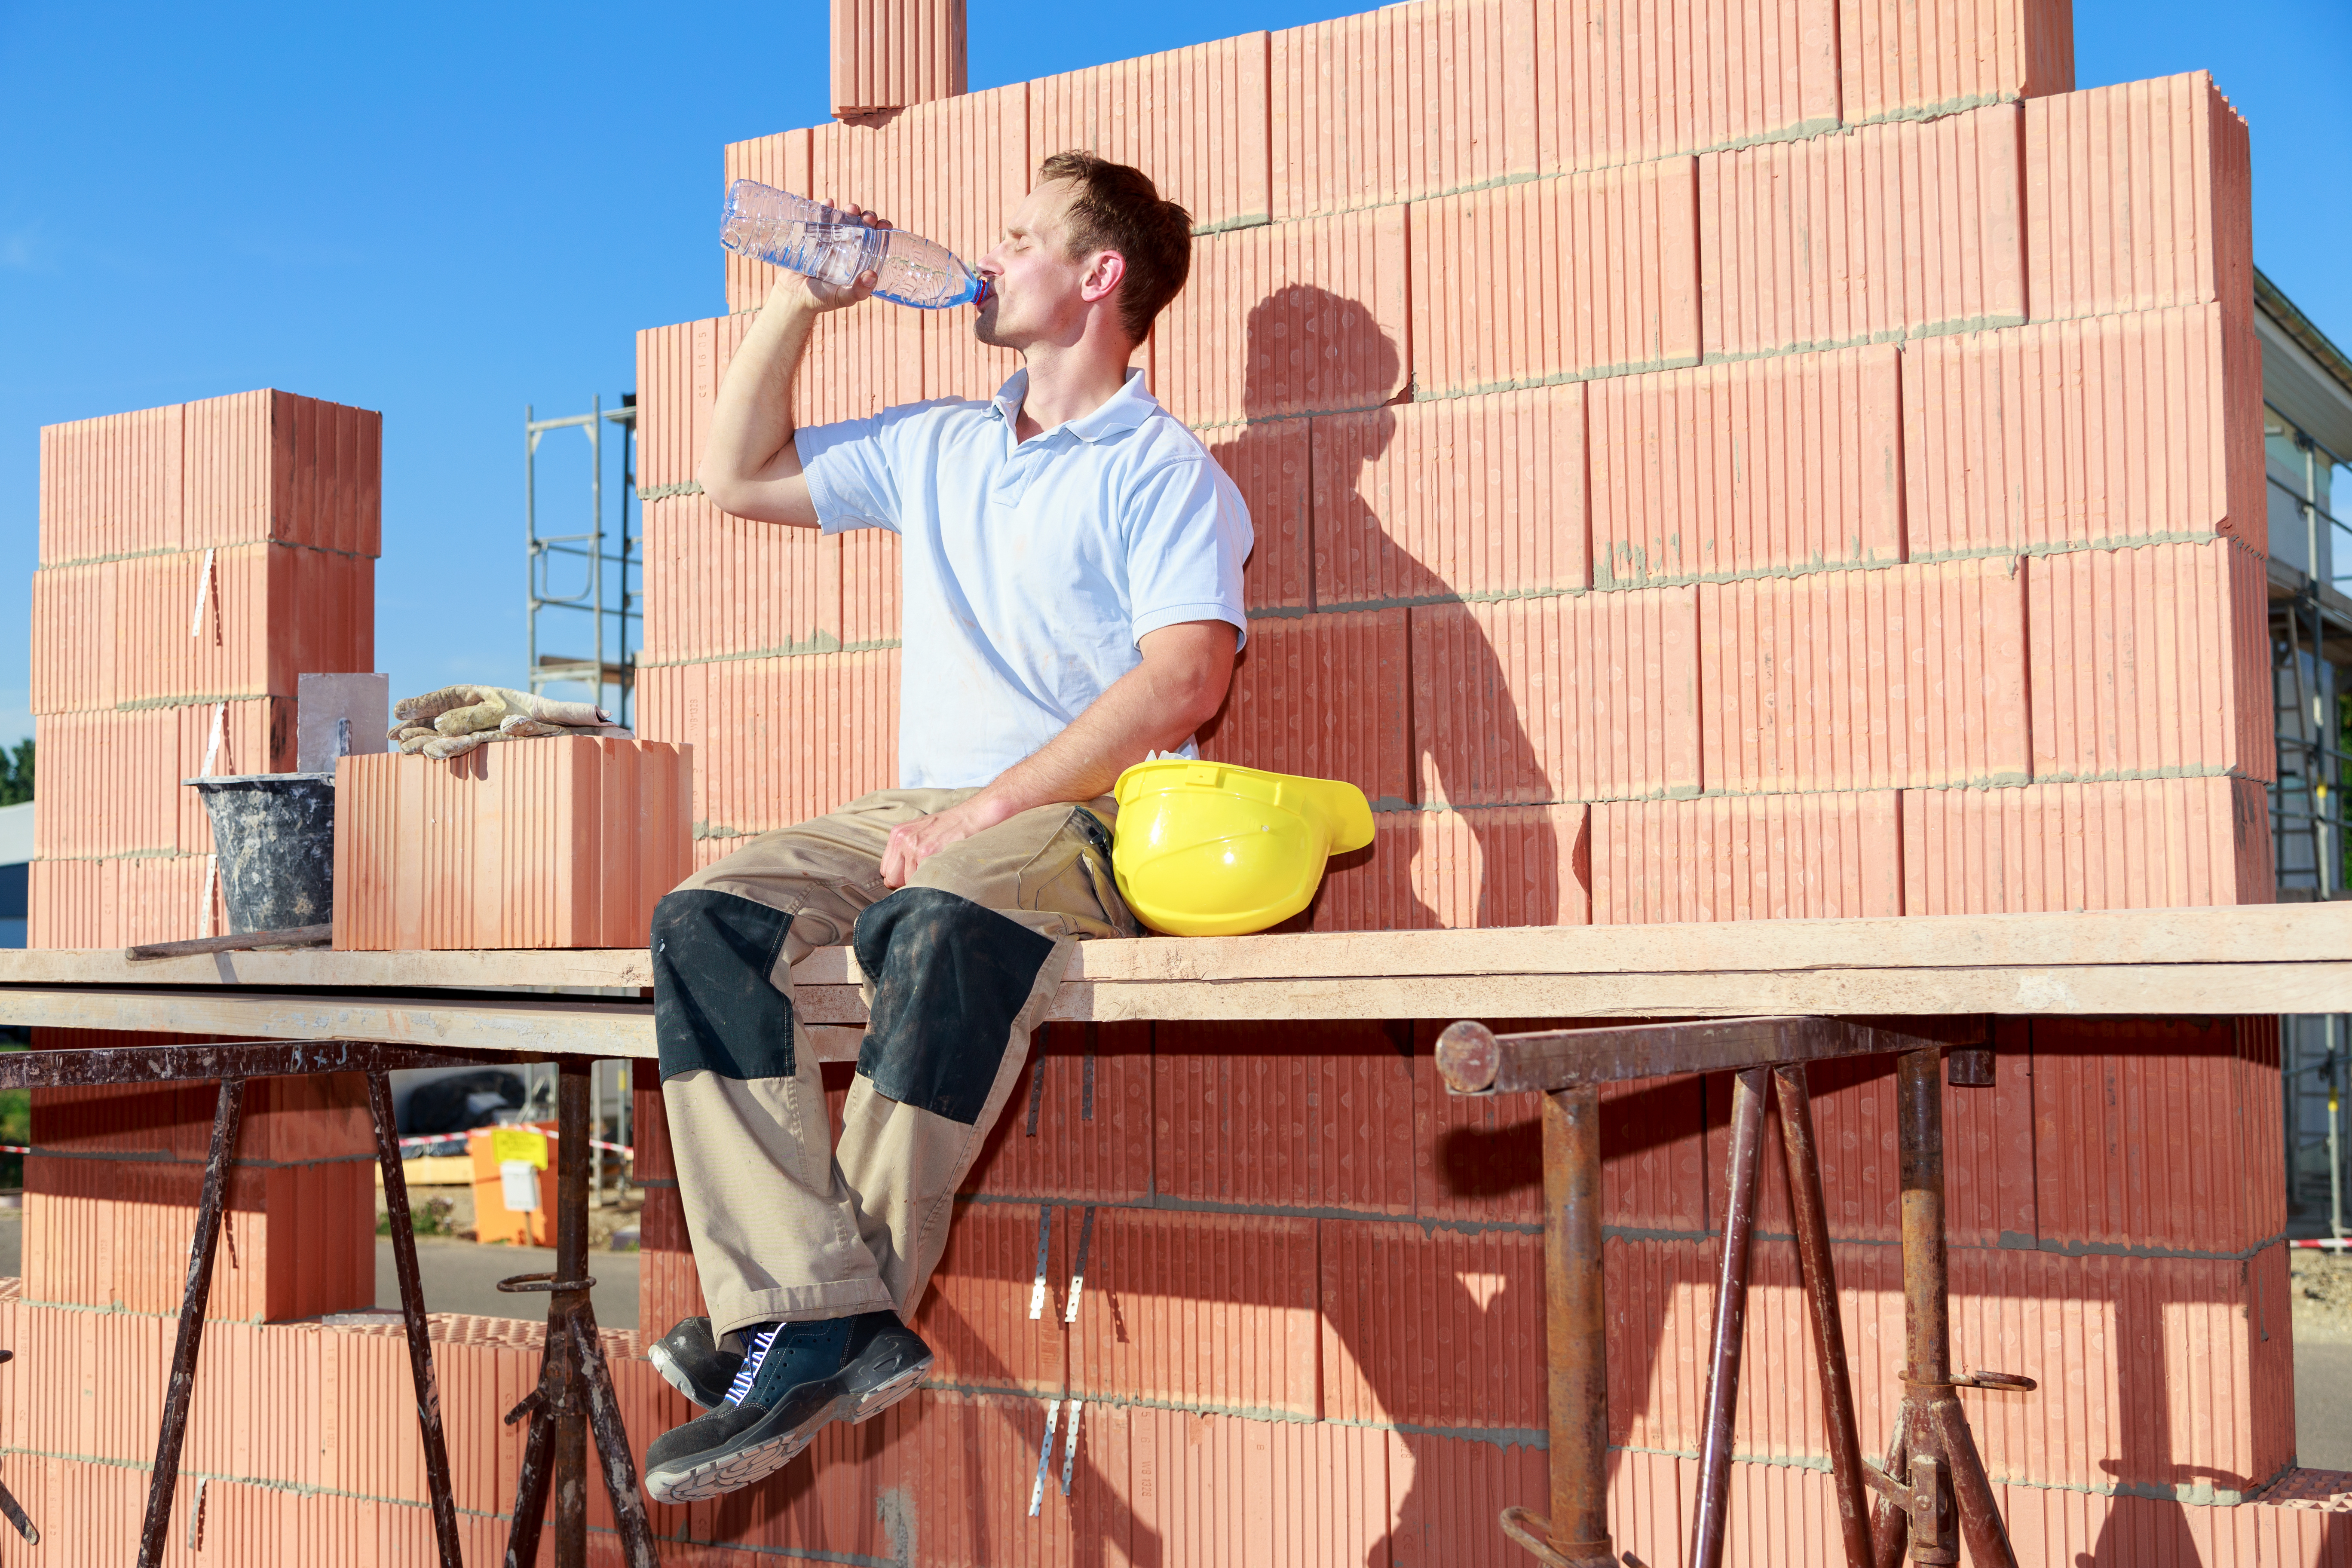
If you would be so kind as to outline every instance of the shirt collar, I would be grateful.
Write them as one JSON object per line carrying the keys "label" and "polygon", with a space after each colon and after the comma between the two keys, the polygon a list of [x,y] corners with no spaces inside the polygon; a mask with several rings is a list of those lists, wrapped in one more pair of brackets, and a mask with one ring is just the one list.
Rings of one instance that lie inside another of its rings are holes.
{"label": "shirt collar", "polygon": [[[1091,444],[1135,428],[1159,405],[1144,384],[1140,368],[1129,367],[1119,389],[1095,409],[1046,433],[1050,436],[1066,431]],[[1002,385],[991,406],[1011,434],[1013,430],[1029,385],[1026,367],[1017,371]]]}

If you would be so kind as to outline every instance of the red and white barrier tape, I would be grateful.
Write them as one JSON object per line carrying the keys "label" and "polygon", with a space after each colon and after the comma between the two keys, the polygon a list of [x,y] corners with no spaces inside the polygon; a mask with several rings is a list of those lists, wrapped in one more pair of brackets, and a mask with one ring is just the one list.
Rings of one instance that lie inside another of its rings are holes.
{"label": "red and white barrier tape", "polygon": [[[404,1136],[397,1141],[402,1147],[441,1143],[465,1139],[468,1134],[461,1133]],[[615,1153],[626,1158],[634,1158],[634,1147],[592,1138],[591,1147]],[[541,1134],[551,1142],[560,1140],[560,1133],[546,1131]],[[6,1152],[6,1146],[0,1146],[0,1152]],[[489,1131],[485,1128],[473,1131]]]}
{"label": "red and white barrier tape", "polygon": [[[404,1147],[448,1142],[465,1135],[459,1134],[402,1137],[397,1142]],[[590,1140],[592,1147],[615,1153],[625,1158],[634,1159],[634,1147],[598,1140]],[[34,1146],[0,1144],[0,1153],[29,1153],[35,1152]],[[548,1139],[554,1141],[560,1135],[547,1132]]]}

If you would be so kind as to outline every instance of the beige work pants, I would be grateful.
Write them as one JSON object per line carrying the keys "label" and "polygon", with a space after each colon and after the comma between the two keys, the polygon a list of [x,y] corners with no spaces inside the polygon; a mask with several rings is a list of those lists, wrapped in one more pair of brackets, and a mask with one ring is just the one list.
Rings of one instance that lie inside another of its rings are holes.
{"label": "beige work pants", "polygon": [[[910,1317],[945,1244],[954,1193],[1010,1093],[1077,939],[1137,934],[1109,872],[1110,800],[1037,807],[931,856],[898,891],[880,882],[880,859],[891,829],[961,803],[975,790],[884,790],[819,818],[759,837],[682,883],[656,909],[653,940],[661,1069],[682,1205],[715,1335],[761,1321],[818,1320],[890,1306]],[[793,1009],[791,966],[817,947],[852,942],[866,973],[870,1025],[835,1149],[818,1064]]]}

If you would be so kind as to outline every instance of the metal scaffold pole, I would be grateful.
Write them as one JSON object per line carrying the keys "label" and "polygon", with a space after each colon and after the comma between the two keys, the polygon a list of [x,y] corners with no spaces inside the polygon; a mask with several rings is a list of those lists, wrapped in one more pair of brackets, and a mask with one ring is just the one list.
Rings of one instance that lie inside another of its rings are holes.
{"label": "metal scaffold pole", "polygon": [[[633,724],[635,667],[643,624],[643,514],[634,506],[636,408],[633,393],[615,409],[606,410],[597,395],[589,413],[541,420],[528,405],[525,420],[525,515],[527,552],[527,681],[531,691],[557,684],[581,684],[624,725]],[[588,442],[589,479],[585,518],[572,531],[541,533],[537,494],[537,468],[542,438],[551,431],[580,428]],[[620,427],[620,474],[617,527],[608,533],[604,506],[604,426]],[[584,652],[542,653],[542,646],[558,637],[588,644]]]}
{"label": "metal scaffold pole", "polygon": [[2341,1147],[2341,1064],[2336,1035],[2336,1017],[2330,1016],[2326,1018],[2326,1053],[2324,1066],[2328,1079],[2326,1143],[2329,1166],[2330,1236],[2340,1240],[2345,1235],[2343,1209],[2343,1169]]}

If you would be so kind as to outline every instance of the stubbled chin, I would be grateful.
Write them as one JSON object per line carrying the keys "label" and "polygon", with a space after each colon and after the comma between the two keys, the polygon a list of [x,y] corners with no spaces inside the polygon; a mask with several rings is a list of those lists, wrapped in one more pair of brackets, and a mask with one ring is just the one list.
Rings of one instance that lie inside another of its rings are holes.
{"label": "stubbled chin", "polygon": [[996,313],[992,300],[982,307],[974,321],[974,334],[976,341],[985,345],[995,347],[1010,346],[1001,342],[996,331]]}

